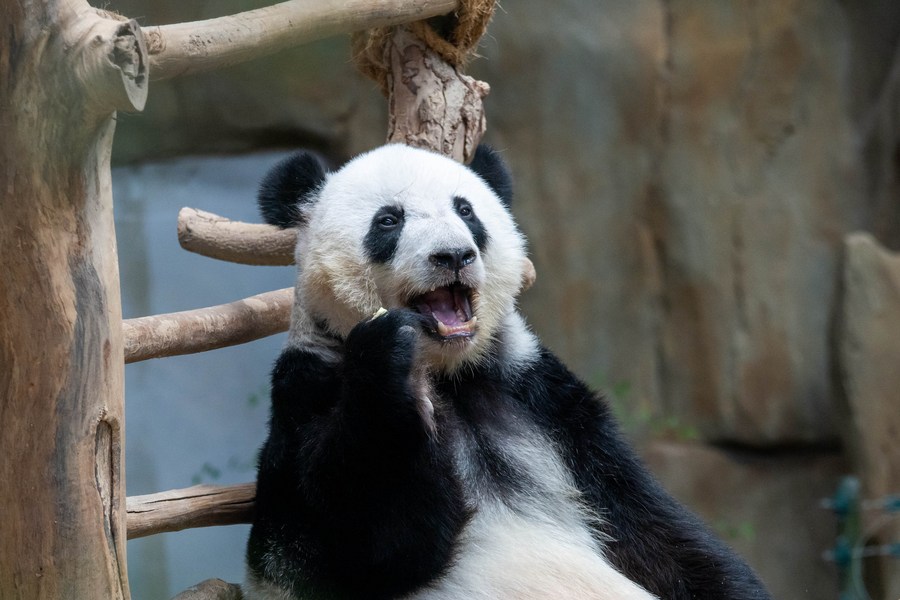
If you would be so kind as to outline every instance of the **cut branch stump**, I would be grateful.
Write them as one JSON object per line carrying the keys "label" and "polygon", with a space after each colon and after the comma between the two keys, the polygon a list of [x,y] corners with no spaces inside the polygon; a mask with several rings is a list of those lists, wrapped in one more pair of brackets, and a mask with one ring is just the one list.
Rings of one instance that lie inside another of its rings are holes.
{"label": "cut branch stump", "polygon": [[205,256],[239,264],[280,266],[293,264],[297,235],[295,229],[280,229],[271,225],[243,223],[235,221],[201,210],[185,207],[178,213],[178,240],[183,249]]}

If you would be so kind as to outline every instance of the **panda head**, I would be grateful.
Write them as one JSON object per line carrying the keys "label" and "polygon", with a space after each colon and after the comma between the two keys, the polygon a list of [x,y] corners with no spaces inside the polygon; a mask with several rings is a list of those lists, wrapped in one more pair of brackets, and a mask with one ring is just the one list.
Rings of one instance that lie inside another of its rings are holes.
{"label": "panda head", "polygon": [[298,227],[296,304],[291,329],[309,327],[324,328],[327,334],[343,338],[360,320],[371,317],[380,308],[409,308],[423,315],[423,350],[426,361],[435,368],[451,371],[466,363],[477,361],[500,333],[507,317],[512,313],[528,265],[523,238],[509,213],[512,189],[510,175],[498,155],[486,146],[480,146],[469,168],[439,154],[402,145],[388,145],[359,156],[331,174],[313,154],[301,152],[274,166],[261,185],[259,201],[264,220],[279,227]]}

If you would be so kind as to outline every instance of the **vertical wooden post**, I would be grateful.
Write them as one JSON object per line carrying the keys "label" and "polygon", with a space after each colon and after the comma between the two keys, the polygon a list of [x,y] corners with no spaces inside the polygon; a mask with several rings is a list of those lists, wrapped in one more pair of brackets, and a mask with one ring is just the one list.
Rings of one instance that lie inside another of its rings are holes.
{"label": "vertical wooden post", "polygon": [[388,141],[428,149],[466,163],[470,162],[486,128],[486,122],[482,100],[490,91],[489,85],[464,74],[461,68],[473,54],[495,10],[496,0],[461,0],[456,11],[442,17],[391,27],[377,27],[355,34],[353,39],[354,59],[361,72],[375,81],[389,100]]}
{"label": "vertical wooden post", "polygon": [[491,89],[488,84],[468,76],[442,59],[439,54],[408,28],[397,26],[385,46],[385,63],[390,65],[390,75],[387,79],[389,113],[387,141],[425,148],[446,155],[460,162],[470,161],[487,127],[482,101]]}
{"label": "vertical wooden post", "polygon": [[142,109],[147,82],[141,33],[136,24],[93,9],[83,0],[43,1],[5,2],[0,5],[0,193],[0,432],[0,567],[0,598],[129,598],[125,558],[123,439],[123,350],[118,273],[109,164],[116,109]]}

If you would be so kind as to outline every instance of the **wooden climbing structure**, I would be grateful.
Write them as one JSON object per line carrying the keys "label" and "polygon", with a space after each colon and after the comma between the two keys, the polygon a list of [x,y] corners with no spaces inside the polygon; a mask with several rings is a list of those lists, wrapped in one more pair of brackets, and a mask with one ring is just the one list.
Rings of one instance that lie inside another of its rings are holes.
{"label": "wooden climbing structure", "polygon": [[[361,70],[376,80],[389,99],[388,139],[429,148],[465,161],[474,150],[486,126],[480,101],[490,88],[459,70],[474,50],[493,12],[494,0],[347,0],[343,2],[296,0],[208,21],[143,28],[134,20],[90,6],[86,0],[7,2],[0,6],[0,176],[0,417],[0,513],[5,517],[0,543],[0,598],[129,598],[125,540],[190,527],[246,522],[251,513],[254,483],[225,487],[203,486],[126,499],[124,476],[124,364],[155,357],[191,353],[241,343],[287,329],[293,290],[272,291],[233,304],[122,321],[110,170],[110,158],[117,111],[142,111],[153,80],[184,76],[245,61],[326,36],[356,31],[353,48]],[[184,248],[216,258],[253,264],[288,264],[292,261],[293,234],[187,209],[179,216],[179,238]],[[193,591],[193,598],[234,598],[235,589],[210,586]]]}

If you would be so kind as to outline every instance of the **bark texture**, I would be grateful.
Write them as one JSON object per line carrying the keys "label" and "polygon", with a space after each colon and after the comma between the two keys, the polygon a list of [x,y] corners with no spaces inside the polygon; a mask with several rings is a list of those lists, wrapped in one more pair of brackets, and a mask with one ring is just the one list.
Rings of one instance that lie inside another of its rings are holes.
{"label": "bark texture", "polygon": [[123,438],[123,373],[120,301],[109,164],[116,109],[141,109],[147,93],[142,36],[137,25],[74,0],[66,2],[3,3],[0,13],[0,159],[0,345],[0,415],[4,429],[0,441],[0,510],[4,523],[0,543],[0,598],[125,598],[129,596],[125,562]]}
{"label": "bark texture", "polygon": [[482,100],[491,91],[488,84],[463,74],[444,60],[406,27],[398,27],[385,49],[385,60],[391,67],[388,82],[389,118],[387,139],[389,143],[400,143],[432,150],[451,157],[461,162],[469,162],[487,127]]}

